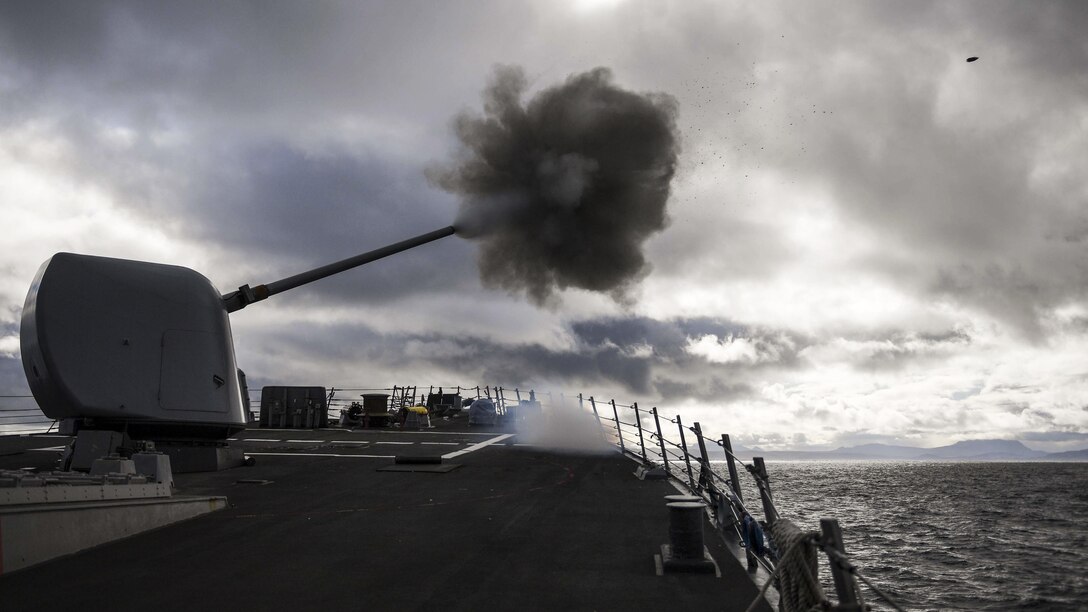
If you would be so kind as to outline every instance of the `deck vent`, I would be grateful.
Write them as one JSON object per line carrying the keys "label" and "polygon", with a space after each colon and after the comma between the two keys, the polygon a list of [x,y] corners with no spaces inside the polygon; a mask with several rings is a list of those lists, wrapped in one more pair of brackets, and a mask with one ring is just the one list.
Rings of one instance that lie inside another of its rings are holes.
{"label": "deck vent", "polygon": [[669,543],[661,545],[661,554],[654,556],[659,576],[665,572],[705,573],[720,575],[717,565],[704,544],[703,535],[703,513],[705,505],[700,498],[686,495],[665,496],[669,513]]}
{"label": "deck vent", "polygon": [[441,464],[443,459],[441,455],[396,455],[394,458],[394,464]]}
{"label": "deck vent", "polygon": [[664,496],[667,505],[674,502],[687,502],[700,503],[702,502],[702,498],[693,495],[683,494],[673,494]]}

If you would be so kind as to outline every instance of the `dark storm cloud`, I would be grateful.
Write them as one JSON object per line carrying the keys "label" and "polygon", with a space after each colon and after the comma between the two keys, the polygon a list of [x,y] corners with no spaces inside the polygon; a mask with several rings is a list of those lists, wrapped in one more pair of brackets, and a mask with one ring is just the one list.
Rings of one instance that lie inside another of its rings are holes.
{"label": "dark storm cloud", "polygon": [[[449,204],[422,180],[422,165],[384,158],[377,154],[350,154],[337,150],[309,153],[281,141],[213,148],[200,153],[167,151],[145,141],[122,153],[78,123],[66,127],[66,136],[81,154],[68,161],[70,171],[85,177],[96,177],[123,206],[138,214],[149,230],[165,229],[176,238],[216,246],[224,255],[214,260],[212,269],[200,270],[225,292],[244,283],[265,283],[448,225],[450,221]],[[280,298],[292,302],[305,295],[356,301],[383,302],[408,294],[476,287],[470,246],[446,239],[326,280]],[[242,277],[237,269],[260,270],[261,278]],[[163,174],[168,166],[174,174]],[[366,290],[359,289],[365,278]]]}
{"label": "dark storm cloud", "polygon": [[659,357],[675,361],[684,361],[693,359],[687,349],[690,342],[708,334],[720,337],[749,337],[754,333],[746,327],[726,320],[703,317],[660,320],[644,317],[616,317],[571,322],[570,328],[578,340],[588,346],[614,345],[626,351],[635,351],[648,346]]}
{"label": "dark storm cloud", "polygon": [[[101,236],[134,256],[190,258],[210,262],[204,271],[221,289],[270,280],[449,223],[455,197],[428,188],[421,173],[450,147],[449,116],[474,104],[489,67],[497,60],[527,65],[534,86],[606,62],[625,86],[676,94],[684,112],[677,118],[685,147],[669,204],[672,226],[645,242],[655,288],[677,293],[646,307],[663,319],[582,319],[579,311],[541,311],[477,289],[473,242],[444,240],[286,295],[234,326],[241,363],[255,384],[361,382],[385,386],[404,378],[515,385],[533,378],[636,395],[775,406],[778,384],[811,409],[786,426],[825,431],[838,427],[857,381],[877,379],[894,390],[903,380],[950,378],[903,402],[886,404],[887,392],[856,401],[880,418],[960,394],[964,408],[902,428],[905,433],[958,435],[985,418],[992,394],[1026,395],[1055,416],[1052,426],[1027,409],[1023,429],[1068,428],[1083,414],[1083,378],[1033,370],[981,376],[976,368],[1009,359],[1003,327],[1064,336],[1021,355],[1052,349],[1074,365],[1086,324],[1074,314],[1087,297],[1088,228],[1082,120],[1088,85],[1084,2],[868,2],[829,12],[827,6],[767,3],[743,12],[719,2],[627,3],[577,17],[563,3],[137,2],[0,2],[0,155],[49,189],[5,183],[1,195],[71,199],[39,216],[28,207],[0,215],[43,249],[62,250],[76,231],[117,220],[122,232],[148,227],[150,237]],[[884,305],[865,293],[831,315],[805,301],[830,286],[851,294],[854,275],[917,303],[880,317]],[[333,324],[357,315],[344,307],[311,315],[276,307],[398,299],[364,324]],[[543,164],[561,199],[592,171],[581,159]],[[36,261],[12,271],[5,312],[18,312]],[[26,388],[19,360],[0,357],[0,387]],[[797,289],[798,303],[761,308],[783,279]],[[845,365],[814,385],[815,355]],[[841,320],[856,311],[896,328],[873,332],[867,321]],[[920,333],[959,324],[977,336]],[[1057,405],[1070,396],[1078,407],[1072,421]],[[669,318],[680,311],[711,314],[707,319]],[[985,377],[986,392],[966,396]],[[736,292],[721,301],[709,291]],[[720,174],[695,172],[715,164]]]}
{"label": "dark storm cloud", "polygon": [[[71,3],[60,0],[0,2],[0,48],[13,73],[47,91],[73,93],[96,112],[109,110],[108,101],[118,109],[168,110],[185,115],[198,112],[205,119],[226,118],[229,122],[268,117],[270,112],[302,118],[316,110],[341,112],[397,96],[401,105],[443,103],[441,90],[426,98],[417,88],[429,79],[412,69],[422,56],[440,65],[459,59],[436,39],[467,37],[490,26],[480,15],[497,19],[520,14],[524,22],[531,12],[501,5],[471,7],[440,4],[323,2],[302,4],[288,0],[253,2],[218,2],[210,0],[162,4],[128,0]],[[440,88],[459,81],[458,75],[446,74],[437,78]],[[474,55],[477,49],[466,43],[461,51]],[[410,44],[414,53],[393,52]]]}
{"label": "dark storm cloud", "polygon": [[959,2],[947,9],[955,16],[984,28],[1016,58],[1017,65],[1035,74],[1041,82],[1053,84],[1061,88],[1088,94],[1088,73],[1083,69],[1088,58],[1088,47],[1083,36],[1084,27],[1088,24],[1088,5],[1077,0],[1056,1],[1033,5],[1009,0],[991,5],[992,10],[977,10],[978,5],[971,2]]}
{"label": "dark storm cloud", "polygon": [[73,68],[90,66],[100,61],[104,53],[103,43],[108,29],[108,19],[102,3],[75,3],[26,0],[16,0],[0,4],[0,49],[8,59],[16,59],[31,69],[48,71],[60,67]]}
{"label": "dark storm cloud", "polygon": [[535,380],[547,379],[562,380],[574,385],[617,384],[631,392],[643,394],[650,391],[649,381],[653,366],[651,359],[632,356],[613,348],[601,348],[594,350],[555,350],[536,344],[503,344],[480,338],[430,336],[417,338],[420,342],[437,341],[451,341],[463,349],[467,358],[457,366],[461,374],[470,380],[494,381],[507,385],[525,385]]}
{"label": "dark storm cloud", "polygon": [[[342,113],[353,92],[327,86],[346,61],[344,52],[327,55],[332,64],[315,69],[319,54],[330,42],[330,6],[301,9],[292,4],[264,4],[259,12],[236,5],[172,5],[153,8],[140,2],[84,3],[74,6],[15,2],[2,5],[0,21],[0,71],[40,96],[8,96],[0,110],[0,122],[42,113],[57,140],[66,144],[54,161],[55,170],[109,195],[115,206],[134,212],[148,227],[225,253],[203,272],[225,292],[243,283],[266,282],[450,224],[449,204],[421,178],[426,158],[406,159],[375,148],[349,151],[341,144],[305,149],[290,141],[292,128],[305,132],[306,122],[289,125],[292,115],[319,123],[321,112],[303,113],[316,90],[323,92],[318,111]],[[447,290],[458,284],[475,286],[469,247],[438,243],[368,267],[366,271],[327,280],[280,299],[291,302],[310,296],[368,302],[392,300],[409,293]],[[283,121],[252,129],[274,106]],[[238,268],[263,270],[259,279],[238,274]],[[242,51],[246,47],[266,49],[266,55]],[[372,99],[357,96],[354,101],[364,108]],[[123,130],[122,142],[117,141],[115,129]]]}
{"label": "dark storm cloud", "polygon": [[[809,93],[815,115],[798,130],[810,153],[796,168],[831,188],[844,212],[878,231],[890,248],[871,262],[875,267],[894,261],[887,269],[899,283],[985,311],[1029,336],[1040,336],[1039,316],[1063,302],[1088,298],[1088,245],[1058,238],[1059,228],[1080,228],[1088,219],[1088,205],[1081,178],[1039,181],[1040,153],[1054,145],[1088,93],[1088,49],[1082,34],[1088,23],[1088,6],[1081,2],[1047,3],[1036,10],[1021,3],[998,2],[980,11],[974,3],[938,3],[907,7],[894,3],[870,3],[861,8],[869,19],[865,31],[856,30],[857,22],[810,14],[831,42],[808,73],[802,88]],[[993,45],[970,50],[987,61],[963,66],[960,52],[948,44]],[[900,39],[908,53],[887,62],[885,38],[908,33]],[[949,111],[959,95],[977,103],[967,112]],[[858,70],[853,80],[835,76],[845,61]],[[846,121],[832,123],[825,110]],[[821,61],[837,54],[841,63]]]}
{"label": "dark storm cloud", "polygon": [[1034,431],[1018,433],[1018,439],[1026,441],[1049,442],[1063,442],[1088,441],[1088,432],[1064,431]]}
{"label": "dark storm cloud", "polygon": [[[658,360],[683,366],[703,364],[719,372],[746,371],[770,367],[796,367],[799,351],[813,342],[811,338],[788,330],[769,330],[741,325],[731,321],[706,317],[680,318],[661,320],[644,317],[620,317],[571,322],[571,331],[579,341],[587,346],[615,346],[629,353],[637,353],[641,350],[650,349]],[[712,362],[706,357],[691,352],[690,346],[706,336],[713,336],[720,341],[738,339],[750,342],[758,354],[754,362],[725,364]]]}
{"label": "dark storm cloud", "polygon": [[711,376],[694,381],[683,381],[662,377],[655,379],[653,385],[656,393],[665,403],[681,401],[689,398],[709,402],[725,403],[758,395],[757,390],[750,384],[743,382],[727,382],[716,376]]}
{"label": "dark storm cloud", "polygon": [[[30,392],[22,365],[21,359],[17,356],[11,357],[0,355],[0,395],[28,395]],[[5,402],[4,405],[8,405],[12,402]]]}
{"label": "dark storm cloud", "polygon": [[[932,98],[903,91],[896,98],[900,115],[884,134],[889,144],[875,155],[863,135],[843,133],[826,141],[818,165],[824,176],[851,177],[834,183],[840,202],[855,218],[881,228],[896,242],[913,247],[908,256],[913,277],[895,279],[917,284],[921,290],[982,309],[1031,336],[1039,336],[1039,315],[1069,298],[1083,299],[1088,289],[1088,245],[1030,235],[1040,223],[1053,224],[1076,222],[1059,208],[1048,212],[1034,204],[1040,194],[1031,193],[1029,177],[1035,162],[1023,149],[1033,127],[1026,124],[999,130],[996,134],[962,134],[937,124],[932,114]],[[893,260],[902,255],[882,255]]]}
{"label": "dark storm cloud", "polygon": [[[307,154],[279,143],[244,151],[235,166],[208,183],[187,213],[194,218],[215,218],[216,223],[193,224],[198,239],[233,245],[235,252],[246,260],[276,262],[268,272],[277,278],[241,279],[237,282],[268,282],[448,225],[448,207],[420,178],[420,168],[396,164],[375,156],[363,158],[341,154]],[[300,289],[299,294],[372,302],[392,300],[411,293],[446,291],[457,287],[474,286],[471,248],[450,239],[420,247]],[[218,271],[215,276],[232,276]]]}
{"label": "dark storm cloud", "polygon": [[634,350],[642,346],[650,346],[656,355],[672,359],[684,358],[687,337],[680,326],[673,322],[660,321],[645,317],[629,317],[627,318],[612,318],[572,322],[571,327],[572,332],[579,341],[589,346],[599,346],[611,344],[626,350]]}
{"label": "dark storm cloud", "polygon": [[527,294],[536,304],[546,303],[556,290],[573,287],[609,293],[620,302],[628,298],[628,290],[650,270],[641,248],[649,236],[664,229],[667,221],[666,206],[679,152],[675,101],[665,94],[638,94],[614,86],[610,70],[602,68],[570,76],[563,84],[545,89],[526,102],[522,101],[529,83],[520,67],[498,67],[484,95],[484,117],[464,114],[456,118],[455,131],[464,148],[453,167],[437,168],[430,174],[437,184],[462,198],[457,226],[461,235],[480,241],[479,267],[485,284]]}
{"label": "dark storm cloud", "polygon": [[[435,53],[438,64],[450,57],[438,45],[417,47],[415,60],[383,51],[436,31],[454,37],[459,29],[486,27],[471,20],[471,12],[429,7],[430,19],[386,5],[323,4],[303,7],[293,2],[243,3],[199,2],[162,6],[122,1],[85,3],[15,2],[0,5],[0,126],[29,123],[58,146],[50,162],[53,173],[108,196],[112,206],[135,213],[149,228],[204,246],[218,257],[206,274],[226,291],[241,283],[264,282],[450,224],[449,198],[427,185],[422,170],[438,149],[406,152],[406,143],[380,139],[382,130],[396,131],[389,116],[442,103],[454,76],[428,80],[409,68],[412,62]],[[448,241],[367,267],[368,292],[360,295],[356,276],[330,279],[308,288],[311,295],[369,301],[394,299],[405,294],[478,284],[472,277],[472,249]],[[446,139],[442,127],[452,105],[446,103],[441,114],[433,113],[434,129],[414,136],[433,145]],[[265,270],[269,278],[242,276],[234,268]],[[338,133],[341,123],[361,129],[358,138]],[[4,143],[19,155],[20,139]]]}
{"label": "dark storm cloud", "polygon": [[[692,56],[684,71],[650,41],[639,59],[665,78],[684,105],[685,152],[703,152],[690,160],[690,170],[706,181],[744,176],[796,186],[785,194],[828,203],[847,231],[875,240],[876,248],[846,265],[878,273],[907,293],[989,314],[1009,328],[1037,340],[1045,331],[1039,320],[1057,306],[1088,299],[1088,243],[1081,239],[1088,225],[1082,119],[1088,92],[1088,49],[1083,34],[1088,25],[1088,5],[1082,2],[1050,2],[1037,6],[1014,2],[937,2],[902,3],[877,1],[857,4],[849,11],[830,12],[818,5],[788,6],[770,2],[758,20],[769,28],[755,27],[738,11],[687,4],[671,23],[682,24],[683,40],[698,41],[709,51]],[[773,204],[747,201],[744,191],[766,192],[757,182],[701,190],[685,212],[699,220],[681,219],[653,247],[657,272],[713,280],[747,278],[752,270],[765,277],[797,264]],[[726,224],[724,216],[703,212],[710,209],[755,210],[738,228],[744,235],[719,248],[705,229]],[[689,262],[709,249],[715,259],[693,269]],[[963,59],[980,55],[983,60],[969,65]]]}
{"label": "dark storm cloud", "polygon": [[[24,395],[29,394],[29,389],[23,369],[21,360],[18,354],[11,356],[0,353],[0,395]],[[20,317],[16,316],[16,323],[0,323],[0,339],[7,338],[18,338],[20,324],[18,322]],[[12,402],[5,402],[0,397],[0,405],[8,405]]]}
{"label": "dark storm cloud", "polygon": [[916,366],[921,363],[940,361],[946,358],[950,353],[960,350],[971,343],[971,337],[963,331],[953,330],[942,334],[920,334],[898,331],[875,337],[869,337],[873,341],[879,343],[879,347],[854,364],[861,369],[876,371],[900,370],[909,366]]}
{"label": "dark storm cloud", "polygon": [[952,329],[937,333],[921,333],[909,330],[896,329],[873,332],[861,332],[833,335],[817,340],[810,340],[797,357],[809,366],[823,366],[840,363],[862,372],[892,372],[904,370],[908,368],[940,363],[971,345],[973,341],[971,336],[962,330]]}
{"label": "dark storm cloud", "polygon": [[383,367],[406,372],[426,371],[449,377],[452,382],[469,381],[510,386],[525,386],[545,380],[583,389],[614,388],[646,400],[665,398],[675,402],[688,398],[723,401],[749,396],[755,392],[747,377],[772,368],[795,368],[797,356],[783,349],[779,363],[714,363],[700,355],[688,353],[685,347],[705,332],[737,330],[731,322],[706,319],[662,321],[637,318],[578,321],[570,325],[574,344],[561,349],[537,343],[513,342],[454,332],[404,333],[383,333],[364,325],[304,323],[270,331],[260,346],[246,346],[272,358],[282,354],[285,361],[331,360],[341,363],[381,363]]}
{"label": "dark storm cloud", "polygon": [[653,361],[649,358],[632,356],[614,347],[555,349],[535,343],[507,343],[482,337],[451,333],[383,333],[361,325],[319,325],[308,323],[271,332],[265,345],[295,359],[333,359],[344,362],[381,362],[384,367],[414,371],[421,366],[432,372],[439,372],[461,381],[516,386],[543,380],[558,380],[573,385],[603,385],[618,386],[634,393],[649,393]]}

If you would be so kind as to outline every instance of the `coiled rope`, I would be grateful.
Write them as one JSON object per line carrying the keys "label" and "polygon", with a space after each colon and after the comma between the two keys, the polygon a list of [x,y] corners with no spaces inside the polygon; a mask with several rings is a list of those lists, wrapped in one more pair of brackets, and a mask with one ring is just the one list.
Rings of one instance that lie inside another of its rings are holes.
{"label": "coiled rope", "polygon": [[830,610],[832,605],[825,595],[816,577],[817,565],[817,548],[818,534],[814,532],[803,532],[795,525],[787,519],[780,519],[768,526],[773,541],[778,550],[785,552],[780,556],[773,574],[763,586],[759,594],[748,607],[746,612],[753,612],[771,584],[777,579],[780,598],[780,609],[784,612],[808,612],[818,610]]}

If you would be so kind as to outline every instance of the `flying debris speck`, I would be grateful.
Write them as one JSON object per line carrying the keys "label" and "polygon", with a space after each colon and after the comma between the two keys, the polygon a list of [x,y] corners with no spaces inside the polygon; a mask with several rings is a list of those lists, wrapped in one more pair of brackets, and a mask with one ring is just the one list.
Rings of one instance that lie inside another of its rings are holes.
{"label": "flying debris speck", "polygon": [[973,62],[979,59],[977,56],[973,56],[966,59],[967,62]]}

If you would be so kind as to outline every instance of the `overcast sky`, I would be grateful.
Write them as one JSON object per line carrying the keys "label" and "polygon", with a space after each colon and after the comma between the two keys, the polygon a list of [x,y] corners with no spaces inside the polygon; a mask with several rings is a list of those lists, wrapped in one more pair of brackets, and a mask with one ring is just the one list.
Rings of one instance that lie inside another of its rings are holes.
{"label": "overcast sky", "polygon": [[569,289],[545,307],[480,284],[475,243],[451,237],[232,314],[237,356],[251,383],[353,386],[496,384],[587,394],[678,412],[747,445],[771,449],[838,446],[877,441],[926,446],[984,437],[1019,439],[1036,449],[1059,450],[1088,447],[1088,36],[1088,2],[671,2],[624,0],[521,2],[34,2],[0,3],[0,394],[28,393],[19,358],[19,324],[25,293],[39,265],[58,250],[179,264],[203,272],[221,291],[261,283],[452,223],[458,199],[430,184],[423,171],[447,162],[458,148],[451,121],[462,111],[481,112],[481,94],[498,64],[522,66],[533,93],[596,67],[610,68],[617,86],[676,98],[682,150],[667,209],[670,225],[644,244],[651,270],[622,305],[607,296]]}

